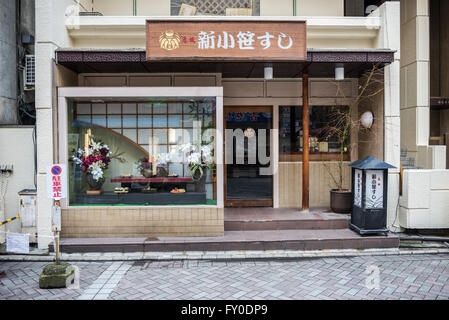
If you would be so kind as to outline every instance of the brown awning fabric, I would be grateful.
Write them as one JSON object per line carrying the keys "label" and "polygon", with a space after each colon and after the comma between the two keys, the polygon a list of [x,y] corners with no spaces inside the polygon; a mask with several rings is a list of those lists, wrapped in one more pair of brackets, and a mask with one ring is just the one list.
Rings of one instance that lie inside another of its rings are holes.
{"label": "brown awning fabric", "polygon": [[[223,78],[264,78],[264,62],[150,62],[146,60],[146,52],[142,49],[71,49],[57,49],[56,54],[56,63],[66,67],[78,73],[197,73],[221,73]],[[276,62],[272,64],[275,78],[298,78],[307,67],[310,77],[335,77],[335,63],[343,63],[345,67],[345,77],[358,77],[366,71],[371,69],[374,64],[384,66],[394,61],[394,51],[374,49],[370,50],[330,49],[309,49],[306,62]]]}

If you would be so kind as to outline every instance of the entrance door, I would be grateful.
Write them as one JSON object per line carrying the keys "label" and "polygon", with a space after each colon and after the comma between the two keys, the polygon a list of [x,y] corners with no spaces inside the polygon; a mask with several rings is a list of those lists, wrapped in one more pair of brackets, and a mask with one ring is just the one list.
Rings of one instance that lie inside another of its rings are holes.
{"label": "entrance door", "polygon": [[271,144],[270,133],[272,126],[272,107],[224,107],[225,149],[225,205],[229,207],[271,207],[273,204],[273,177],[270,169],[271,159],[270,148]]}

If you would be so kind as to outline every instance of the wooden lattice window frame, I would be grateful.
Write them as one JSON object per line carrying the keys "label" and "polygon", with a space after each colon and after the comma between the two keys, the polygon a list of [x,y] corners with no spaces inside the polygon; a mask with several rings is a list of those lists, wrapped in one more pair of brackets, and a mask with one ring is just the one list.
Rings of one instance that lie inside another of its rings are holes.
{"label": "wooden lattice window frame", "polygon": [[[150,130],[151,141],[154,141],[155,134],[155,130],[166,130],[166,143],[157,144],[152,146],[166,146],[166,152],[170,152],[170,146],[178,145],[178,142],[170,143],[169,134],[169,129],[180,129],[182,133],[182,143],[186,143],[183,129],[189,130],[193,130],[193,126],[185,126],[186,119],[185,116],[196,116],[198,120],[200,115],[206,115],[212,119],[214,127],[216,126],[215,111],[216,106],[214,102],[211,112],[204,113],[200,113],[199,109],[195,112],[185,112],[185,108],[191,106],[191,101],[173,100],[167,100],[162,102],[153,100],[125,101],[121,100],[115,101],[110,101],[101,102],[85,101],[75,102],[73,110],[73,119],[82,122],[86,124],[100,127],[104,129],[112,131],[133,143],[142,151],[151,154],[150,144],[143,144],[139,143],[139,130]],[[139,115],[144,116],[151,116],[151,127],[139,127]],[[154,115],[159,116],[166,116],[166,127],[154,127]],[[120,127],[109,127],[108,125],[110,116],[120,116],[121,122]],[[124,126],[124,116],[136,116],[136,126],[132,127]],[[181,116],[181,126],[169,126],[170,116]],[[169,112],[170,104],[182,104],[181,112]],[[139,113],[139,105],[151,105],[151,113]],[[154,104],[160,105],[165,104],[165,113],[154,113]],[[90,113],[78,113],[79,105],[90,105]],[[205,183],[213,185],[213,190],[214,198],[216,198],[214,173],[211,171],[211,179]],[[109,105],[120,105],[120,113],[109,113]],[[105,126],[94,123],[94,116],[99,116],[104,117],[105,122]],[[135,113],[124,112],[124,105],[135,105]],[[135,130],[136,138],[135,140],[124,134],[125,130]],[[99,105],[104,106],[104,113],[94,112],[93,105]],[[185,163],[185,159],[183,159],[182,172],[182,176],[188,176]],[[90,122],[80,120],[78,116],[90,116]],[[205,125],[203,116],[201,125]],[[191,117],[188,121],[194,121]],[[148,146],[147,150],[144,146]]]}

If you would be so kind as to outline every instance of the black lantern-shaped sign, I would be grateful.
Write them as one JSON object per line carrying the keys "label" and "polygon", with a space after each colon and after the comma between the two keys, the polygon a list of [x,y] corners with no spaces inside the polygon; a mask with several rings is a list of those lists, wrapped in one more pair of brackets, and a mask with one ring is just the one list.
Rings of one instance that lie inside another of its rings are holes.
{"label": "black lantern-shaped sign", "polygon": [[387,210],[388,174],[388,169],[396,168],[374,157],[370,156],[354,162],[348,165],[352,168],[352,207],[350,228],[356,231],[361,235],[368,234],[386,233],[389,231],[386,226]]}

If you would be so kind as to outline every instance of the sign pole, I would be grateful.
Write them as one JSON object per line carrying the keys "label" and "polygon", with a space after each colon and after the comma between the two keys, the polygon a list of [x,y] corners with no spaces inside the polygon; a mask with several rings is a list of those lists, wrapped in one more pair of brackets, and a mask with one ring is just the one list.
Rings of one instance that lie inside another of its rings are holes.
{"label": "sign pole", "polygon": [[47,188],[48,198],[53,200],[53,204],[51,214],[51,218],[52,230],[54,234],[54,240],[55,262],[49,264],[45,266],[39,278],[39,288],[43,289],[56,288],[66,288],[73,279],[75,273],[75,269],[65,262],[61,262],[60,253],[60,242],[61,220],[61,199],[67,198],[67,176],[65,164],[55,164],[47,166]]}
{"label": "sign pole", "polygon": [[[59,229],[57,225],[58,224],[54,224],[54,228],[55,244],[56,262],[59,266],[60,262],[60,256],[59,237]],[[54,200],[54,208],[55,216],[60,214],[60,201],[58,200]]]}

